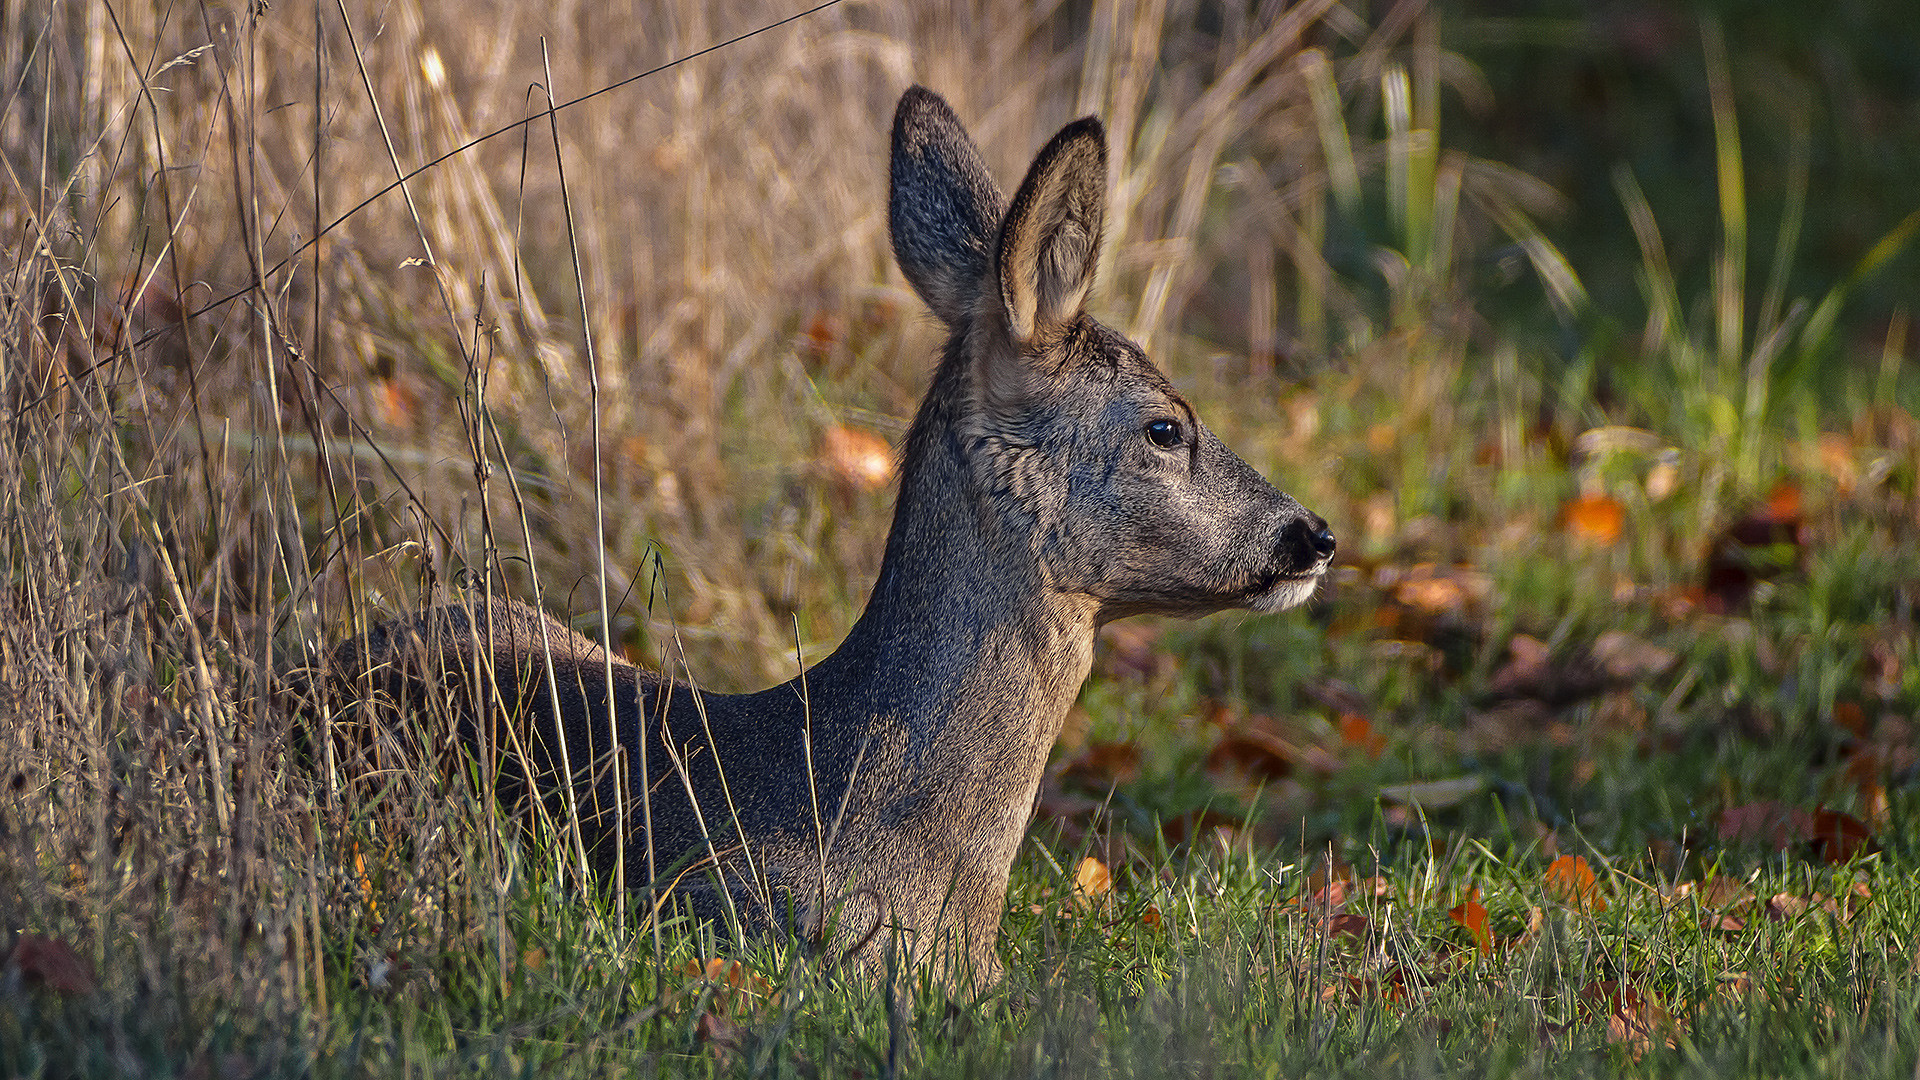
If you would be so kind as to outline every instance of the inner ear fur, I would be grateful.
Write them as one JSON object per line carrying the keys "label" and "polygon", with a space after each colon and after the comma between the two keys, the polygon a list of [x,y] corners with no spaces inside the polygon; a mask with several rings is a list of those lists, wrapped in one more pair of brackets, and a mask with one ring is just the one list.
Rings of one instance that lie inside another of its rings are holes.
{"label": "inner ear fur", "polygon": [[1002,301],[1012,339],[1022,347],[1053,342],[1078,317],[1093,282],[1104,228],[1107,177],[1106,138],[1099,120],[1089,116],[1065,127],[1039,153],[1017,193],[1001,227],[995,260]]}

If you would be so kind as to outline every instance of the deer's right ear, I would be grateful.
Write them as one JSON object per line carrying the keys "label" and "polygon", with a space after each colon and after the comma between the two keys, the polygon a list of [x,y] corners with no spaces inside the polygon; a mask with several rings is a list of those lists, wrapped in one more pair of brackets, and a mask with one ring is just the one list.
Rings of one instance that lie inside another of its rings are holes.
{"label": "deer's right ear", "polygon": [[1020,344],[1047,343],[1065,330],[1079,314],[1093,282],[1103,232],[1107,177],[1107,155],[1105,131],[1097,118],[1088,117],[1068,125],[1040,152],[1016,195],[1001,228],[996,261],[999,284],[1012,338]]}
{"label": "deer's right ear", "polygon": [[915,85],[899,101],[893,128],[890,173],[889,232],[895,255],[906,277],[937,316],[952,329],[961,325],[990,272],[1003,199],[980,154],[947,101],[934,92]]}

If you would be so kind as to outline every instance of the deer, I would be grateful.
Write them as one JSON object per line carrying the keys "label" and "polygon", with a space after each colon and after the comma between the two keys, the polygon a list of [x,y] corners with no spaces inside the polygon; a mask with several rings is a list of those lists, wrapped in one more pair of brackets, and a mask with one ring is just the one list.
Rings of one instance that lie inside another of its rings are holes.
{"label": "deer", "polygon": [[868,603],[837,649],[790,681],[753,694],[707,694],[619,658],[540,610],[509,599],[451,603],[383,624],[336,649],[336,677],[402,711],[450,701],[467,749],[494,747],[502,801],[538,800],[573,821],[590,874],[669,896],[686,913],[737,933],[791,935],[875,977],[900,958],[948,987],[993,987],[1003,976],[996,945],[1012,871],[1054,743],[1092,665],[1101,625],[1132,615],[1195,617],[1232,608],[1274,613],[1310,599],[1337,549],[1327,522],[1273,486],[1218,439],[1138,345],[1085,312],[1103,238],[1108,179],[1106,132],[1095,116],[1069,123],[1043,147],[1008,203],[951,105],[916,85],[899,100],[891,135],[889,236],[900,269],[948,335],[928,390],[904,438],[892,525]]}

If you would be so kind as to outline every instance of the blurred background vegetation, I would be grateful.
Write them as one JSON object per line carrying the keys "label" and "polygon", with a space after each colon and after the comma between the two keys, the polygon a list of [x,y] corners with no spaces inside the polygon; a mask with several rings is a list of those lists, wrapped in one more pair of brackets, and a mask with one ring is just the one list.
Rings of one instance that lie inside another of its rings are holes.
{"label": "blurred background vegetation", "polygon": [[[1892,848],[1910,844],[1920,683],[1920,387],[1911,323],[1920,267],[1920,25],[1901,0],[1682,3],[987,0],[930,6],[844,1],[558,112],[541,111],[796,13],[766,1],[523,4],[504,0],[172,5],[30,0],[0,9],[1,528],[9,594],[0,633],[4,776],[0,914],[98,939],[140,925],[150,978],[235,986],[245,966],[285,994],[326,993],[322,941],[400,935],[393,919],[338,926],[328,891],[366,886],[361,854],[317,856],[313,838],[378,831],[280,767],[290,718],[282,677],[368,621],[490,582],[598,632],[603,583],[617,646],[722,691],[758,687],[831,650],[864,601],[889,515],[891,455],[930,373],[937,332],[893,265],[885,234],[885,156],[892,103],[914,81],[950,97],[1006,185],[1060,123],[1097,112],[1113,138],[1113,209],[1093,311],[1143,342],[1232,447],[1331,522],[1342,543],[1336,580],[1303,614],[1112,627],[1042,803],[1049,841],[1175,846],[1218,825],[1258,841],[1376,846],[1443,830],[1553,848],[1578,838],[1676,873],[1733,810],[1763,802],[1849,813]],[[445,783],[415,778],[413,854],[451,844]],[[396,867],[380,886],[408,896],[456,886]]]}

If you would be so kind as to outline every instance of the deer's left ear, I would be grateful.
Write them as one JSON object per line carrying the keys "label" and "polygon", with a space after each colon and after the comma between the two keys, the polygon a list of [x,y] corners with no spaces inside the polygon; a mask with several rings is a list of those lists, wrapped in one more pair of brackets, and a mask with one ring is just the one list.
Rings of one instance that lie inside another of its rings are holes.
{"label": "deer's left ear", "polygon": [[1107,178],[1106,142],[1103,126],[1090,116],[1068,125],[1039,153],[1017,193],[1001,227],[996,255],[996,268],[1010,333],[1018,345],[1044,344],[1056,338],[1078,317],[1093,282],[1103,232]]}

